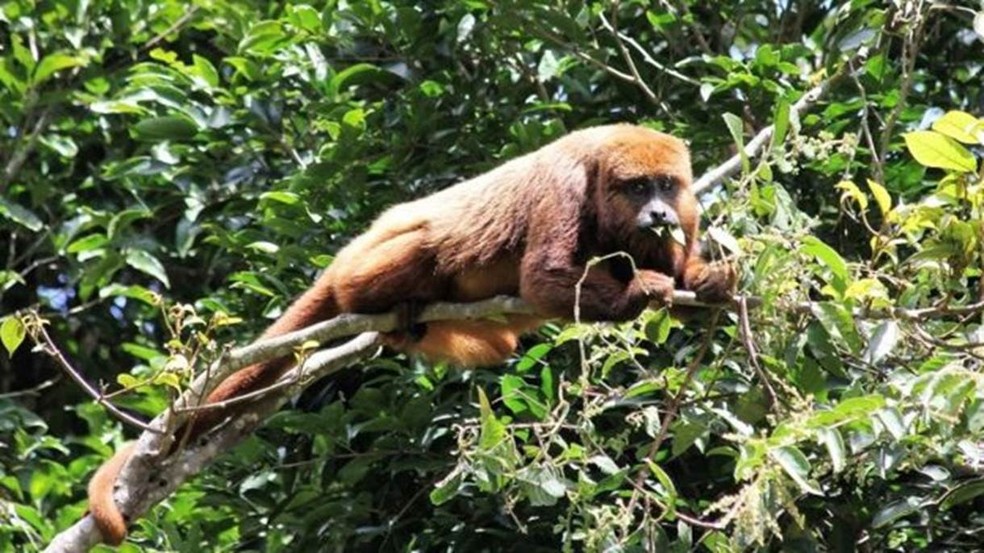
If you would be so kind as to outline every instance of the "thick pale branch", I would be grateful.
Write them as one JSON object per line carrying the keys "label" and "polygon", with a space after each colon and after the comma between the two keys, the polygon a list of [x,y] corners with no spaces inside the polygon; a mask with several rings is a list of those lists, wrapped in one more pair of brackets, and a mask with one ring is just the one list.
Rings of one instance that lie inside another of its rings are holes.
{"label": "thick pale branch", "polygon": [[[267,339],[233,350],[208,374],[201,375],[171,409],[155,418],[139,439],[131,459],[124,468],[119,478],[115,498],[122,511],[128,514],[131,520],[136,519],[200,471],[219,454],[229,450],[283,404],[290,397],[318,378],[337,371],[377,350],[380,344],[379,333],[394,330],[397,325],[397,315],[390,313],[378,315],[345,314],[298,331]],[[172,437],[168,432],[188,417],[176,413],[181,407],[195,405],[208,388],[207,384],[221,380],[220,375],[227,375],[242,367],[291,354],[300,345],[310,341],[324,342],[355,334],[359,336],[343,344],[316,352],[306,359],[302,366],[288,371],[269,392],[251,402],[226,424],[212,432],[204,444],[192,444],[168,458]],[[483,318],[503,314],[532,314],[532,308],[519,298],[497,297],[488,300],[467,304],[437,303],[426,307],[419,317],[421,321]],[[45,552],[73,552],[86,551],[98,543],[100,535],[89,515],[53,539]],[[702,305],[691,292],[677,291],[673,302],[678,305]]]}
{"label": "thick pale branch", "polygon": [[[290,395],[314,380],[337,371],[375,351],[379,345],[379,333],[366,332],[344,344],[318,352],[307,359],[303,366],[284,375],[281,379],[295,382],[281,394],[271,394],[251,404],[249,408],[227,424],[211,433],[207,442],[193,445],[165,460],[146,449],[149,432],[141,437],[132,459],[121,475],[115,497],[118,505],[132,520],[141,516],[156,504],[165,499],[187,480],[195,476],[217,457],[232,448],[255,430],[260,423],[279,409]],[[101,536],[91,517],[87,516],[59,535],[45,548],[46,553],[65,553],[86,551],[98,544]]]}
{"label": "thick pale branch", "polygon": [[[799,117],[802,113],[811,108],[828,93],[831,87],[867,56],[866,50],[862,49],[852,58],[843,64],[837,72],[808,91],[796,102],[790,108],[790,117]],[[698,194],[705,192],[722,180],[737,173],[741,169],[742,154],[738,153],[722,164],[709,170],[693,183],[693,190]],[[744,155],[749,158],[753,158],[759,155],[772,138],[775,129],[773,125],[769,125],[758,132],[744,147]]]}
{"label": "thick pale branch", "polygon": [[[722,164],[708,171],[693,183],[693,191],[698,194],[707,190],[725,178],[735,174],[740,170],[743,155],[739,153],[730,158]],[[797,116],[813,105],[827,93],[834,79],[831,78],[814,87],[801,97],[790,109],[791,113]],[[750,158],[756,157],[770,141],[775,129],[774,125],[769,125],[758,132],[744,147],[744,155]]]}

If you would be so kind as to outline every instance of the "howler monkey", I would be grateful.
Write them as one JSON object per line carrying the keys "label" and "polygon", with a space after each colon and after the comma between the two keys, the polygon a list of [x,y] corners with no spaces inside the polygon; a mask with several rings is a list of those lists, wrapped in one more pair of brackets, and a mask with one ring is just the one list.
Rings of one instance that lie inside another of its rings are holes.
{"label": "howler monkey", "polygon": [[[667,302],[676,286],[691,290],[707,301],[727,299],[735,284],[735,272],[727,265],[705,263],[698,255],[699,206],[690,188],[692,177],[688,151],[682,141],[665,134],[633,125],[609,125],[574,132],[538,150],[508,162],[487,173],[418,200],[394,206],[379,217],[368,230],[342,249],[321,277],[262,336],[280,335],[344,313],[379,313],[412,303],[443,301],[469,302],[499,295],[518,295],[533,306],[536,316],[507,316],[504,320],[440,321],[427,323],[422,332],[390,334],[387,341],[399,349],[462,366],[496,365],[515,350],[519,334],[550,318],[573,319],[578,285],[582,321],[624,321],[636,318],[651,301]],[[131,451],[126,447],[99,469],[89,485],[90,511],[106,543],[118,544],[125,538],[126,524],[113,499],[113,483]],[[291,365],[290,357],[247,367],[224,380],[207,398],[208,403],[218,402],[270,385]],[[195,415],[188,435],[202,435],[231,413],[210,409]],[[618,252],[627,253],[589,266],[590,259]],[[673,230],[683,230],[684,244],[672,238]]]}

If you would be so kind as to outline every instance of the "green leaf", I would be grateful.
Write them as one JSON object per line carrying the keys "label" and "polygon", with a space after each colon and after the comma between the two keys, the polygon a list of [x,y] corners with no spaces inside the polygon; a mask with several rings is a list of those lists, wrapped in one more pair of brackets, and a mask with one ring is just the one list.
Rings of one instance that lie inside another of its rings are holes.
{"label": "green leaf", "polygon": [[169,115],[142,120],[133,127],[136,139],[152,141],[169,140],[186,140],[195,136],[198,131],[197,125],[188,117],[177,115]]}
{"label": "green leaf", "polygon": [[773,151],[783,145],[788,131],[790,115],[790,105],[788,101],[784,100],[780,100],[776,105],[773,117],[773,133],[771,141]]}
{"label": "green leaf", "polygon": [[0,197],[0,215],[35,232],[39,231],[43,226],[42,220],[31,210],[11,201],[7,200],[6,198]]}
{"label": "green leaf", "polygon": [[883,216],[887,216],[892,208],[892,202],[891,197],[886,188],[876,181],[867,178],[867,184],[875,199]]}
{"label": "green leaf", "polygon": [[845,399],[837,404],[830,410],[814,412],[807,420],[805,426],[809,428],[821,429],[834,427],[849,422],[868,419],[885,406],[885,399],[879,395],[873,394],[871,395]]}
{"label": "green leaf", "polygon": [[730,113],[725,113],[722,115],[728,130],[738,149],[742,164],[742,169],[743,173],[748,173],[750,166],[749,160],[744,148],[744,143],[743,132],[744,124],[740,117]]}
{"label": "green leaf", "polygon": [[483,389],[480,386],[478,389],[481,429],[479,441],[479,446],[483,449],[492,449],[504,440],[507,435],[507,430],[505,425],[496,418],[491,408],[491,405]]}
{"label": "green leaf", "polygon": [[100,289],[98,294],[100,298],[119,296],[137,300],[151,306],[155,306],[159,305],[161,299],[159,295],[142,286],[136,285],[132,285],[126,286],[114,283]]}
{"label": "green leaf", "polygon": [[277,50],[283,42],[287,41],[287,36],[280,21],[271,20],[257,22],[250,30],[248,34],[239,42],[239,50],[242,52],[249,52],[262,55],[270,54]]}
{"label": "green leaf", "polygon": [[362,83],[370,81],[384,73],[383,71],[374,65],[366,63],[357,63],[341,71],[331,78],[328,87],[329,96],[332,97],[336,96],[342,91],[351,86],[355,86]]}
{"label": "green leaf", "polygon": [[887,525],[899,519],[914,513],[921,509],[922,502],[922,498],[910,496],[904,499],[891,503],[885,507],[876,512],[871,523],[874,528],[879,528]]}
{"label": "green leaf", "polygon": [[300,199],[298,195],[292,192],[284,191],[268,191],[270,192],[265,192],[260,195],[260,201],[273,201],[289,205],[294,205],[299,203]]}
{"label": "green leaf", "polygon": [[168,288],[170,287],[169,281],[164,267],[158,259],[148,252],[144,250],[131,249],[126,251],[126,255],[125,260],[127,265],[156,279],[162,283]]}
{"label": "green leaf", "polygon": [[128,228],[136,221],[149,218],[153,215],[151,211],[142,207],[134,209],[125,209],[113,215],[107,227],[107,238],[111,240],[120,238],[120,233]]}
{"label": "green leaf", "polygon": [[967,144],[984,144],[984,121],[981,120],[966,112],[956,110],[948,112],[933,123],[932,128],[936,132],[941,133],[960,142]]}
{"label": "green leaf", "polygon": [[834,473],[841,472],[846,465],[847,450],[840,431],[835,428],[822,428],[817,431],[820,441],[824,444],[831,459]]}
{"label": "green leaf", "polygon": [[318,34],[323,31],[323,27],[320,15],[317,10],[309,5],[303,4],[288,7],[290,21],[294,26],[314,34]]}
{"label": "green leaf", "polygon": [[878,363],[887,355],[893,351],[900,338],[900,330],[897,322],[893,320],[888,320],[878,325],[872,334],[867,347],[864,352],[863,357],[866,362],[873,365]]}
{"label": "green leaf", "polygon": [[108,238],[104,234],[99,233],[95,234],[91,234],[80,238],[70,243],[66,249],[68,253],[76,253],[85,252],[101,248],[109,242]]}
{"label": "green leaf", "polygon": [[42,83],[53,74],[64,69],[74,67],[86,65],[86,59],[61,53],[54,53],[46,56],[39,62],[34,72],[32,80],[35,85]]}
{"label": "green leaf", "polygon": [[460,464],[443,479],[437,483],[429,495],[430,501],[435,505],[442,505],[456,496],[462,485],[464,472]]}
{"label": "green leaf", "polygon": [[949,491],[944,497],[940,504],[941,509],[946,510],[950,509],[960,504],[967,503],[984,494],[984,479],[977,478],[977,479],[962,483]]}
{"label": "green leaf", "polygon": [[503,402],[513,413],[518,414],[527,411],[528,407],[524,397],[527,394],[522,390],[526,385],[525,381],[519,376],[510,374],[506,374],[501,377],[501,381],[502,398]]}
{"label": "green leaf", "polygon": [[805,455],[799,449],[794,446],[784,446],[770,450],[769,454],[797,484],[804,492],[816,495],[823,495],[822,491],[809,481],[810,464]]}
{"label": "green leaf", "polygon": [[864,417],[870,416],[885,406],[885,398],[877,394],[869,394],[871,395],[849,398],[839,402],[832,410],[844,419]]}
{"label": "green leaf", "polygon": [[832,272],[833,278],[830,284],[835,290],[841,294],[845,293],[849,279],[848,267],[846,263],[839,253],[816,237],[808,236],[804,240],[800,249],[802,252],[812,256],[825,266]]}
{"label": "green leaf", "polygon": [[12,357],[14,353],[23,341],[26,335],[26,328],[20,318],[15,316],[6,317],[0,325],[0,340],[8,353],[8,357]]}
{"label": "green leaf", "polygon": [[977,165],[975,158],[967,149],[948,136],[932,131],[914,131],[903,135],[908,149],[916,160],[924,166],[966,172],[971,172],[975,170]]}
{"label": "green leaf", "polygon": [[667,506],[671,508],[678,493],[674,483],[668,474],[656,463],[650,459],[647,459],[647,464],[650,470],[660,483],[671,500]]}
{"label": "green leaf", "polygon": [[208,59],[193,53],[193,66],[196,74],[210,87],[217,87],[220,83],[218,71]]}

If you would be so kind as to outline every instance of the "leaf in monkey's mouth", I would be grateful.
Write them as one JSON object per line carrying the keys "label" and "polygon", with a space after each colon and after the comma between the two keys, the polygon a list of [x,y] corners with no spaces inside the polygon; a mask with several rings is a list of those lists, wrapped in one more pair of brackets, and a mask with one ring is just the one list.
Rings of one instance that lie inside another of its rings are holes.
{"label": "leaf in monkey's mouth", "polygon": [[683,230],[680,226],[672,225],[658,225],[650,227],[650,230],[657,236],[662,239],[669,237],[682,245],[686,245],[686,237]]}

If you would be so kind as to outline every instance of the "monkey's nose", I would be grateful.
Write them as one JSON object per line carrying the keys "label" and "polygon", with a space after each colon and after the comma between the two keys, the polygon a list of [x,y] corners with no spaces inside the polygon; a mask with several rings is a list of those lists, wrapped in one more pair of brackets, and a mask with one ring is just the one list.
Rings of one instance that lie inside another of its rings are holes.
{"label": "monkey's nose", "polygon": [[650,211],[649,218],[651,222],[651,226],[675,226],[680,223],[674,213],[663,209],[655,209]]}

